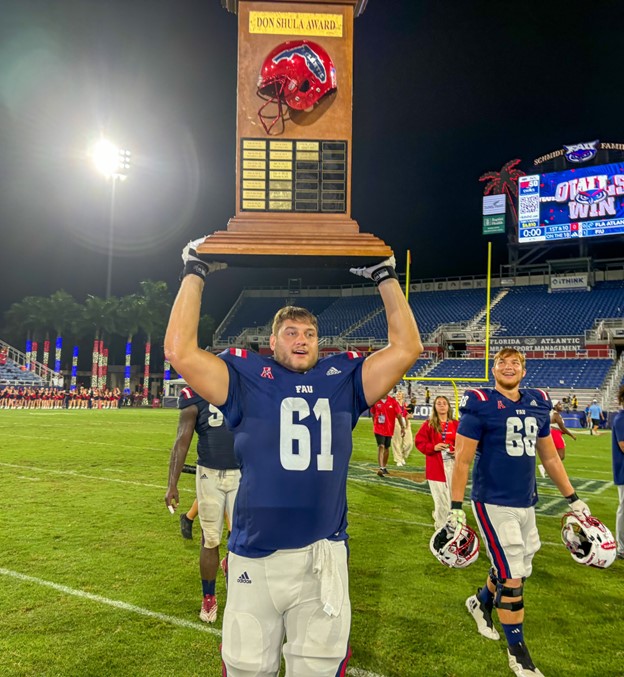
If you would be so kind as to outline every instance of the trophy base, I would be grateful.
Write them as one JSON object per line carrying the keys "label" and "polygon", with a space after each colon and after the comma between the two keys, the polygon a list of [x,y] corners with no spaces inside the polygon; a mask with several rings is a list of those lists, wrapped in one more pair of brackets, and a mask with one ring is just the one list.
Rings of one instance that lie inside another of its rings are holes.
{"label": "trophy base", "polygon": [[357,223],[351,219],[327,220],[308,219],[304,217],[288,222],[280,221],[279,225],[269,223],[266,219],[234,218],[230,220],[227,231],[217,231],[207,237],[196,251],[203,257],[241,267],[304,267],[308,268],[358,266],[376,262],[392,256],[393,250],[380,239],[370,234],[360,233]]}

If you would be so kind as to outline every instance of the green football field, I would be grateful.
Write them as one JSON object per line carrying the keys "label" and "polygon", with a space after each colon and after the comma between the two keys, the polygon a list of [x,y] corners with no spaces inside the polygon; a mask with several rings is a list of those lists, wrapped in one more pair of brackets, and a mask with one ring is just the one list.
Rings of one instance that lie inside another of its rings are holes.
{"label": "green football field", "polygon": [[[10,676],[219,676],[220,621],[225,600],[224,577],[218,577],[219,619],[213,627],[198,621],[201,592],[198,570],[198,524],[193,542],[180,537],[178,515],[171,516],[164,505],[169,455],[178,423],[176,410],[125,410],[121,411],[0,411],[0,674]],[[463,602],[484,582],[489,565],[485,553],[466,570],[444,568],[430,553],[428,543],[433,530],[431,500],[424,477],[424,456],[414,449],[405,469],[390,465],[391,477],[376,477],[376,449],[369,419],[362,419],[356,428],[348,488],[351,545],[352,659],[347,674],[357,677],[495,677],[509,675],[504,641],[494,642],[479,636]],[[543,546],[534,559],[534,571],[525,588],[525,637],[534,659],[546,677],[624,676],[624,560],[604,571],[576,565],[560,541],[560,517],[566,505],[548,479],[537,478],[541,498],[537,516]],[[576,442],[568,440],[566,467],[579,494],[613,531],[618,492],[611,482],[610,433],[595,438],[581,432]],[[184,474],[179,484],[184,510],[194,498],[194,477]]]}

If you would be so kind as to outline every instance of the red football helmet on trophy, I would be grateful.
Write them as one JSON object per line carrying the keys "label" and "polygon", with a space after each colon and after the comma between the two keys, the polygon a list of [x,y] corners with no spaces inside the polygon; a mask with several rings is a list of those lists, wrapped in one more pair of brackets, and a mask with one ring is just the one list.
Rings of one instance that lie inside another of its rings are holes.
{"label": "red football helmet on trophy", "polygon": [[[296,110],[306,110],[318,103],[322,97],[336,90],[336,72],[334,64],[325,49],[316,43],[305,40],[295,40],[281,43],[268,54],[262,65],[258,81],[258,95],[265,100],[258,112],[258,116],[267,134],[271,134],[271,131],[280,120],[284,124],[284,105]],[[275,104],[274,114],[266,113],[266,107]]]}

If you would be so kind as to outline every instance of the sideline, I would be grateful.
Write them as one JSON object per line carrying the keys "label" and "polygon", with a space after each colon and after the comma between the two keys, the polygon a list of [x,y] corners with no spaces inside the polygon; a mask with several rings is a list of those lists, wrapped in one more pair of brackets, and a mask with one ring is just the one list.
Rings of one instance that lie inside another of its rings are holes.
{"label": "sideline", "polygon": [[[138,614],[180,627],[192,629],[221,637],[221,630],[214,628],[203,623],[194,622],[165,614],[155,612],[118,600],[114,600],[56,583],[0,567],[0,574],[14,579],[47,587],[66,594],[103,604],[125,611]],[[347,667],[347,674],[356,677],[385,677],[356,667]]]}

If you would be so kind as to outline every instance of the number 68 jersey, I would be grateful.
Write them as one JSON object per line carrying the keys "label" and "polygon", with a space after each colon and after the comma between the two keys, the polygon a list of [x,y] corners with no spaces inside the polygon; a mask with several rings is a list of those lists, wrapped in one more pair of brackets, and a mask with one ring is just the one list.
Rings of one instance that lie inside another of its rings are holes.
{"label": "number 68 jersey", "polygon": [[234,449],[241,466],[241,479],[235,505],[229,548],[237,554],[248,557],[263,557],[277,550],[301,548],[322,539],[345,540],[347,524],[346,483],[348,466],[352,450],[352,433],[360,414],[368,408],[362,386],[362,358],[356,353],[343,353],[320,359],[314,367],[305,373],[291,371],[269,357],[239,349],[229,349],[218,356],[227,363],[230,380],[227,401],[220,408],[234,435]]}
{"label": "number 68 jersey", "polygon": [[550,414],[552,403],[547,393],[540,389],[520,389],[520,400],[515,403],[494,388],[466,389],[460,404],[461,416],[457,433],[478,441],[472,476],[472,492],[471,497],[473,501],[512,507],[531,507],[538,501],[535,471],[536,440],[550,435]]}

